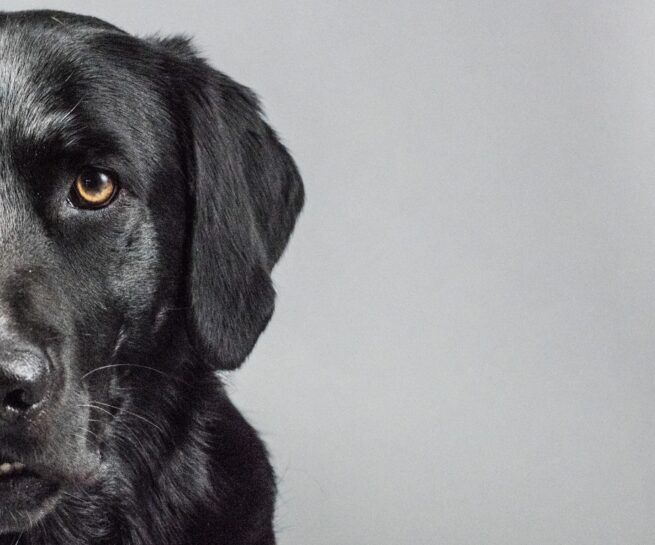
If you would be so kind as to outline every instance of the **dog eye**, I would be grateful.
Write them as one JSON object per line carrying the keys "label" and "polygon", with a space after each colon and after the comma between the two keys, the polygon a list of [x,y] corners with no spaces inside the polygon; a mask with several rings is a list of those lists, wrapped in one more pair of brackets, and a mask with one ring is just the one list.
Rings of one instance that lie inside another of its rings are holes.
{"label": "dog eye", "polygon": [[89,168],[85,168],[76,178],[71,189],[70,198],[72,204],[79,208],[88,209],[96,209],[101,208],[110,204],[117,194],[119,186],[113,175],[106,171],[98,169]]}

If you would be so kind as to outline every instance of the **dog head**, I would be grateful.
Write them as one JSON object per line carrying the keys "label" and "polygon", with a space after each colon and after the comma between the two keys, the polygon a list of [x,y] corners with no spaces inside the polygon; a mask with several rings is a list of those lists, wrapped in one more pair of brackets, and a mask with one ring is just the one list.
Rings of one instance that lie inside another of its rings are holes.
{"label": "dog head", "polygon": [[175,388],[175,379],[236,367],[244,361],[273,313],[274,293],[269,274],[285,247],[303,202],[303,187],[294,163],[262,116],[253,94],[199,59],[185,39],[138,39],[96,19],[55,12],[19,12],[0,16],[0,345],[0,531],[20,531],[52,509],[66,491],[95,480],[110,469],[118,451],[138,448],[117,430],[121,422],[137,417],[154,425],[147,428],[156,442],[160,424],[135,408],[135,399],[171,398],[174,394],[156,388]]}

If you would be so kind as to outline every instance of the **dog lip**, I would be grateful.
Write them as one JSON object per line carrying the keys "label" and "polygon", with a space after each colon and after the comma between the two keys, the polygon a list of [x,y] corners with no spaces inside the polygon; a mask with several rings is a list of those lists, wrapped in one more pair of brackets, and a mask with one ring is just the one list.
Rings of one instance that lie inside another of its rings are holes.
{"label": "dog lip", "polygon": [[89,452],[80,453],[74,456],[78,463],[71,466],[65,463],[65,459],[63,455],[53,457],[47,460],[40,457],[25,455],[21,455],[21,453],[3,449],[0,453],[0,481],[6,481],[13,477],[33,477],[52,482],[77,485],[81,483],[93,483],[103,471],[103,465],[98,457],[97,453]]}
{"label": "dog lip", "polygon": [[20,474],[26,469],[26,465],[21,462],[2,462],[0,465],[0,477],[11,475],[15,475]]}
{"label": "dog lip", "polygon": [[32,477],[52,481],[60,481],[64,480],[63,472],[57,471],[50,467],[42,465],[33,464],[20,461],[12,461],[0,458],[0,483],[13,478],[26,477]]}

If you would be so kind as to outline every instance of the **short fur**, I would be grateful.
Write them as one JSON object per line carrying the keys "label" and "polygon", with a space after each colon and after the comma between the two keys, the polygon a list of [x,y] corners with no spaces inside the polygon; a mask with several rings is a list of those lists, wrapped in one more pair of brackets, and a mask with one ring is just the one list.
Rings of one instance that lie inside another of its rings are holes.
{"label": "short fur", "polygon": [[[294,162],[262,116],[255,95],[200,59],[186,38],[139,39],[97,19],[58,11],[0,13],[0,315],[0,346],[9,330],[52,354],[56,400],[18,431],[0,423],[0,459],[18,459],[41,470],[55,488],[51,497],[20,512],[0,506],[0,545],[111,545],[269,545],[275,542],[273,523],[275,481],[263,442],[230,402],[216,371],[236,368],[244,361],[272,315],[275,295],[269,274],[285,247],[303,203],[303,186]],[[74,176],[86,165],[112,170],[122,185],[117,200],[102,210],[77,210],[67,199]]]}

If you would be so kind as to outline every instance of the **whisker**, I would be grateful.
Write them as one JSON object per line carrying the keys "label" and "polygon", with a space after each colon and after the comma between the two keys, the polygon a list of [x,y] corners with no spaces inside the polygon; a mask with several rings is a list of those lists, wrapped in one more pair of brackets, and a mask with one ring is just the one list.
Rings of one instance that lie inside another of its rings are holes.
{"label": "whisker", "polygon": [[72,435],[81,439],[86,443],[87,441],[87,437],[83,435],[73,432],[72,431]]}
{"label": "whisker", "polygon": [[149,370],[171,379],[179,381],[184,383],[185,381],[175,376],[155,368],[143,365],[137,364],[133,364],[119,363],[117,364],[112,364],[103,366],[93,369],[82,376],[80,380],[85,380],[89,376],[98,371],[119,367],[131,367]]}
{"label": "whisker", "polygon": [[99,437],[98,434],[92,431],[88,428],[80,427],[77,428],[84,433],[92,435],[96,440],[100,438]]}
{"label": "whisker", "polygon": [[[160,431],[163,435],[167,435],[165,431],[159,426],[147,418],[137,413],[133,412],[121,407],[119,407],[105,403],[100,402],[96,402],[91,404],[93,406],[100,405],[118,410],[131,415],[151,425]],[[112,412],[105,411],[110,414]],[[95,407],[99,409],[101,407]]]}
{"label": "whisker", "polygon": [[103,412],[107,414],[112,417],[114,416],[111,412],[101,407],[98,407],[94,405],[88,404],[78,404],[77,407],[82,408],[89,408],[98,410]]}
{"label": "whisker", "polygon": [[82,503],[85,501],[81,498],[70,493],[66,492],[62,492],[63,495],[70,497]]}

